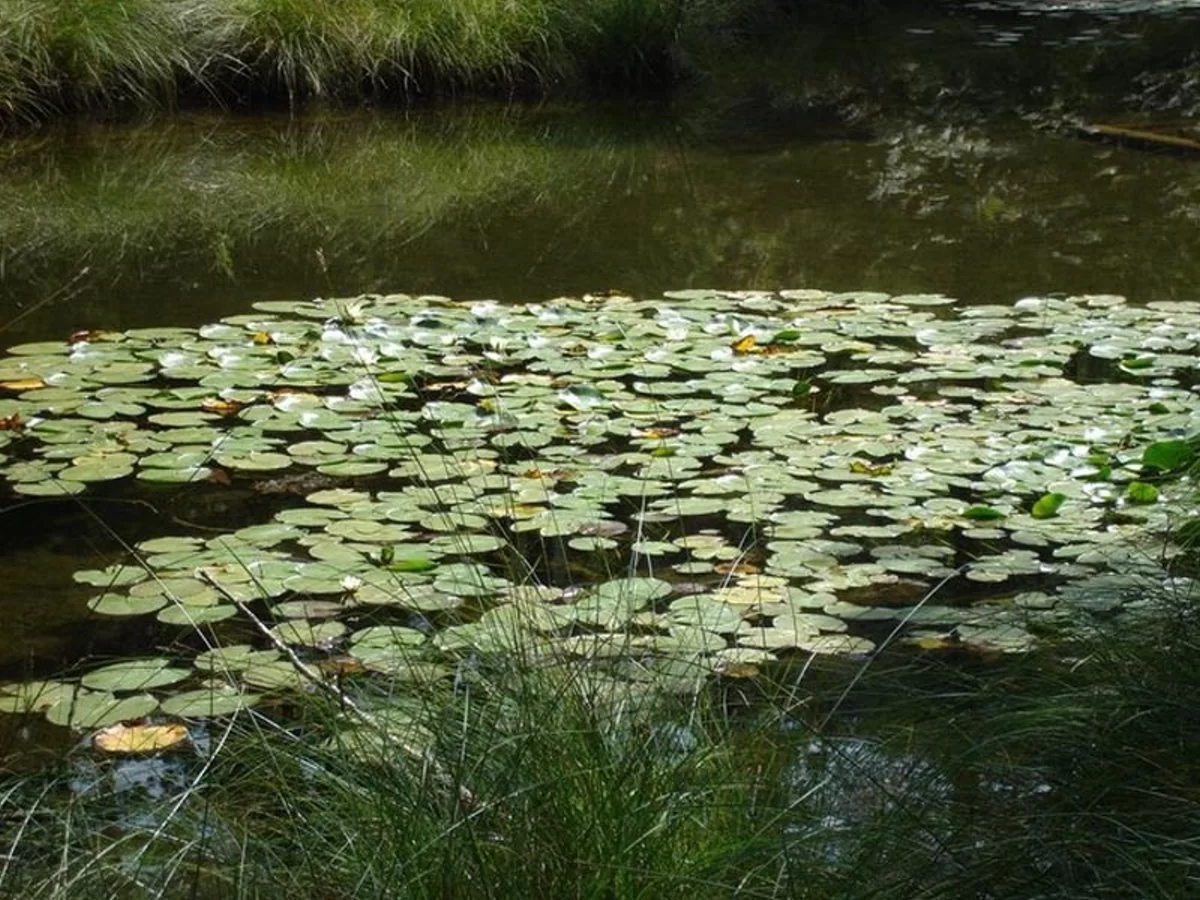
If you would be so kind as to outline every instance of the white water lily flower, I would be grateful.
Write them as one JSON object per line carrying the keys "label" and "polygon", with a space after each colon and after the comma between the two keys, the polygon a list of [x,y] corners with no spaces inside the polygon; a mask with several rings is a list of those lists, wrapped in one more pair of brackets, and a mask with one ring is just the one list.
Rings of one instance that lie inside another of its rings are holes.
{"label": "white water lily flower", "polygon": [[338,316],[342,321],[354,323],[358,323],[363,319],[363,315],[370,303],[367,298],[358,298],[353,300],[341,302],[336,307]]}
{"label": "white water lily flower", "polygon": [[354,592],[361,588],[364,582],[358,577],[352,575],[348,575],[341,578],[340,586],[347,592]]}
{"label": "white water lily flower", "polygon": [[373,366],[380,358],[379,354],[373,347],[366,345],[360,344],[355,345],[351,353],[352,359],[358,364],[366,366]]}
{"label": "white water lily flower", "polygon": [[595,360],[602,359],[610,355],[614,352],[614,348],[609,345],[593,345],[587,349],[587,358]]}
{"label": "white water lily flower", "polygon": [[386,398],[380,386],[374,381],[370,379],[361,379],[348,387],[347,393],[350,398],[357,401],[375,403],[382,403]]}

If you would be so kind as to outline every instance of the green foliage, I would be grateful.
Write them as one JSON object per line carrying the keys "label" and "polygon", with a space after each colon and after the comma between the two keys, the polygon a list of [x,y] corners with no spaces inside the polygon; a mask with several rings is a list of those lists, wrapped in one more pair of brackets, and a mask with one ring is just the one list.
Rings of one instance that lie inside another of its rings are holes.
{"label": "green foliage", "polygon": [[1195,440],[1172,439],[1155,442],[1147,447],[1143,453],[1142,461],[1143,465],[1167,474],[1176,473],[1190,466],[1196,459]]}
{"label": "green foliage", "polygon": [[104,789],[71,799],[23,781],[3,799],[3,813],[26,816],[26,828],[4,830],[19,852],[0,882],[0,890],[26,896],[112,895],[138,888],[178,896],[194,889],[202,896],[322,896],[487,897],[500,888],[505,896],[590,897],[776,896],[787,848],[814,826],[817,807],[788,804],[782,757],[761,746],[748,756],[731,722],[713,699],[689,694],[669,701],[576,667],[465,670],[457,690],[431,689],[418,699],[359,694],[356,701],[376,717],[372,726],[349,722],[335,703],[310,700],[295,730],[284,732],[244,717],[203,774],[166,803]]}
{"label": "green foliage", "polygon": [[6,0],[0,18],[0,100],[0,108],[11,114],[32,115],[47,109],[120,104],[150,105],[173,98],[179,76],[195,71],[194,43],[203,7],[195,0],[128,0],[118,3],[100,3],[83,0]]}
{"label": "green foliage", "polygon": [[680,28],[690,16],[692,32],[712,33],[733,18],[735,3],[713,0],[694,7],[672,0],[345,0],[124,0],[118,3],[81,0],[7,0],[0,10],[0,114],[37,119],[53,112],[88,107],[151,107],[170,102],[180,93],[234,100],[284,98],[293,105],[309,97],[415,93],[448,84],[510,87],[581,78],[601,85],[670,77],[677,69]]}
{"label": "green foliage", "polygon": [[1057,516],[1063,504],[1067,499],[1066,495],[1056,492],[1043,495],[1031,506],[1031,514],[1033,518],[1038,519],[1052,518]]}

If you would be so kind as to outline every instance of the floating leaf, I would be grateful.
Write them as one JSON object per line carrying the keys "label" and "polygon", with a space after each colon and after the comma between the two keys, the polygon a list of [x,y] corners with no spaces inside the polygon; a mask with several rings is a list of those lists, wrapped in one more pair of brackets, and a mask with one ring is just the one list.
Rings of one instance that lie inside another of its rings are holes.
{"label": "floating leaf", "polygon": [[1196,458],[1196,451],[1189,441],[1174,439],[1156,442],[1147,446],[1143,452],[1142,459],[1142,465],[1169,473],[1182,469],[1192,464]]}
{"label": "floating leaf", "polygon": [[144,615],[161,609],[169,603],[167,597],[162,595],[134,597],[120,594],[104,594],[88,600],[88,608],[99,615],[116,616],[135,616]]}
{"label": "floating leaf", "polygon": [[981,505],[977,505],[966,508],[962,514],[965,518],[976,521],[989,521],[1004,518],[1005,514],[991,506]]}
{"label": "floating leaf", "polygon": [[1138,504],[1151,504],[1157,502],[1159,495],[1159,490],[1153,485],[1145,482],[1135,481],[1129,484],[1126,489],[1125,496],[1130,502]]}
{"label": "floating leaf", "polygon": [[593,387],[585,385],[576,385],[559,391],[558,396],[561,402],[574,409],[582,411],[594,409],[608,402],[603,392]]}
{"label": "floating leaf", "polygon": [[115,724],[98,732],[93,736],[93,745],[100,751],[115,755],[149,755],[178,746],[188,739],[187,727],[179,724],[154,725],[150,724],[132,725]]}
{"label": "floating leaf", "polygon": [[1061,507],[1068,498],[1065,494],[1055,492],[1044,495],[1035,502],[1031,509],[1031,515],[1036,519],[1044,519],[1056,517]]}
{"label": "floating leaf", "polygon": [[237,614],[237,608],[231,604],[220,604],[203,607],[190,606],[178,604],[160,610],[156,616],[157,621],[165,625],[192,627],[202,624],[218,622],[231,618]]}
{"label": "floating leaf", "polygon": [[275,627],[271,631],[274,636],[284,643],[303,646],[314,647],[331,642],[342,636],[347,630],[343,623],[336,621],[329,621],[318,623],[312,623],[301,621],[294,621],[284,623]]}
{"label": "floating leaf", "polygon": [[76,690],[74,685],[51,681],[32,681],[21,684],[11,684],[0,687],[0,713],[29,713],[42,712],[65,698],[70,697]]}
{"label": "floating leaf", "polygon": [[203,718],[229,715],[254,705],[261,699],[259,695],[251,693],[244,693],[234,688],[226,686],[214,687],[189,691],[172,696],[162,702],[162,712],[166,715],[184,718]]}
{"label": "floating leaf", "polygon": [[755,336],[752,334],[740,338],[732,343],[730,347],[735,354],[748,354],[754,352],[758,342]]}
{"label": "floating leaf", "polygon": [[95,692],[81,688],[62,698],[46,710],[46,718],[54,724],[80,730],[99,728],[125,721],[145,718],[158,708],[158,700],[144,693],[120,699],[107,692]]}
{"label": "floating leaf", "polygon": [[276,661],[282,657],[277,650],[260,650],[248,645],[229,645],[229,646],[213,648],[198,655],[194,662],[195,667],[201,671],[216,672],[234,672]]}
{"label": "floating leaf", "polygon": [[112,692],[141,691],[174,684],[185,679],[191,674],[190,670],[173,667],[170,660],[164,658],[154,659],[132,660],[113,664],[87,673],[80,679],[80,683],[87,688]]}

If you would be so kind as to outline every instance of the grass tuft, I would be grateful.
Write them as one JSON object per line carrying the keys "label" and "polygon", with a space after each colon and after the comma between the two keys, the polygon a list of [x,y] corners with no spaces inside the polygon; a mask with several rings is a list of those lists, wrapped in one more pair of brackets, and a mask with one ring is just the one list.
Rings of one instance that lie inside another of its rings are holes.
{"label": "grass tuft", "polygon": [[449,85],[494,88],[546,87],[565,80],[612,86],[672,78],[679,70],[681,29],[712,35],[734,20],[736,3],[714,0],[692,5],[676,0],[343,0],[333,3],[322,0],[5,0],[0,10],[0,110],[2,118],[36,118],[89,108],[158,108],[183,95],[231,102],[284,100],[293,106],[311,97],[404,97]]}
{"label": "grass tuft", "polygon": [[0,68],[0,108],[10,114],[31,115],[52,110],[75,110],[91,106],[158,105],[174,98],[179,78],[195,70],[192,46],[204,9],[200,0],[126,0],[102,3],[85,0],[7,0],[0,16],[0,57],[6,61]]}
{"label": "grass tuft", "polygon": [[[221,750],[166,800],[104,787],[55,802],[37,799],[34,780],[0,800],[13,865],[0,889],[28,897],[107,896],[137,889],[158,895],[344,897],[370,896],[745,897],[803,896],[785,886],[800,875],[786,855],[813,827],[814,807],[790,802],[780,754],[744,754],[734,726],[717,704],[695,695],[664,700],[631,683],[616,683],[582,666],[504,667],[466,672],[455,689],[429,688],[419,700],[397,707],[396,698],[358,696],[358,703],[388,710],[378,729],[347,724],[336,707],[313,699],[296,726],[284,731],[262,717],[244,716]],[[397,748],[422,742],[472,794],[465,803],[420,758]]]}

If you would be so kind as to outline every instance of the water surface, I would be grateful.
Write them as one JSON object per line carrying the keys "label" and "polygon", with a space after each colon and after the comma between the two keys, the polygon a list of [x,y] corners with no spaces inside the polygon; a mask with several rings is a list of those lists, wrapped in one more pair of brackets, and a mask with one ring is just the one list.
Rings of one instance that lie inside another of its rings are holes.
{"label": "water surface", "polygon": [[[1118,293],[1139,301],[1194,299],[1199,278],[1200,160],[1082,141],[1067,126],[1074,117],[1135,122],[1178,116],[1190,103],[1186,71],[1170,67],[1186,56],[1194,18],[1163,19],[1159,5],[1098,4],[1084,15],[1030,16],[1027,8],[995,3],[973,5],[948,15],[879,20],[844,31],[789,33],[780,45],[805,51],[736,62],[728,78],[702,81],[670,102],[605,105],[458,103],[434,109],[313,111],[304,115],[195,112],[147,122],[72,122],[6,138],[0,149],[0,342],[60,339],[79,329],[198,324],[248,310],[253,301],[397,291],[516,302],[613,288],[642,295],[684,287],[872,289],[893,292],[941,291],[970,303],[1008,303],[1030,294]],[[102,564],[130,541],[175,529],[175,508],[162,498],[115,497],[84,510],[72,503],[9,505],[0,520],[0,607],[8,618],[0,668],[49,670],[132,639],[126,630],[83,629],[85,592],[69,583],[71,569]],[[1163,71],[1138,69],[1157,53]]]}

